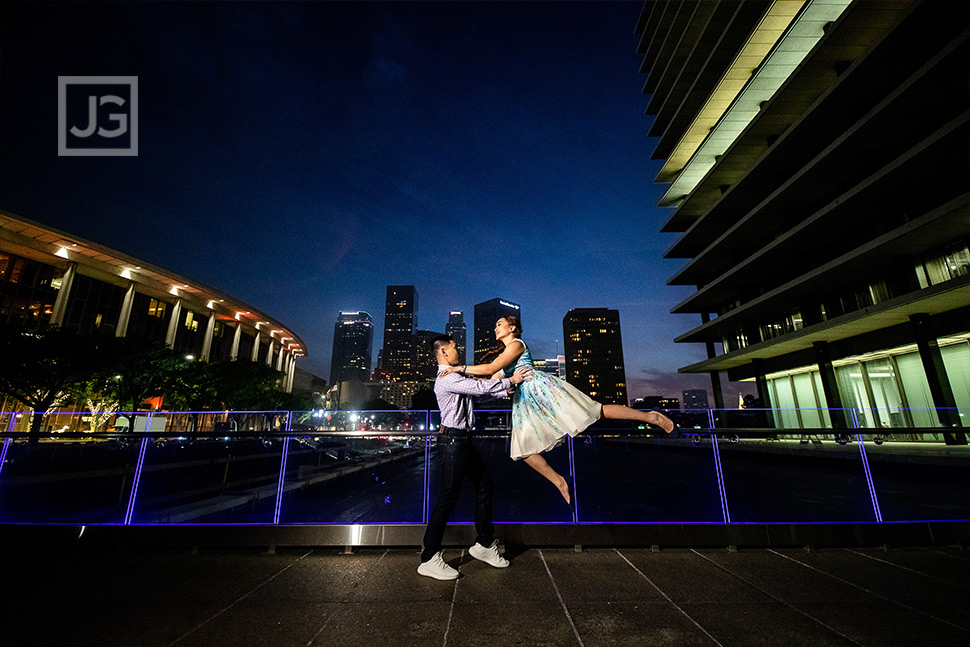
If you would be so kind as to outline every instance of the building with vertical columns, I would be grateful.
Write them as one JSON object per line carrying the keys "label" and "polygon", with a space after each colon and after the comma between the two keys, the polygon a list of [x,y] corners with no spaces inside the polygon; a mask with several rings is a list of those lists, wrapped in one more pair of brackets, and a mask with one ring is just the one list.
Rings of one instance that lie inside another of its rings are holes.
{"label": "building with vertical columns", "polygon": [[563,320],[564,345],[567,382],[603,404],[627,404],[627,393],[619,314],[617,310],[602,308],[579,308],[568,311]]}
{"label": "building with vertical columns", "polygon": [[[668,284],[692,286],[697,290],[671,310],[694,316],[697,324],[674,341],[706,345],[708,359],[680,368],[680,372],[711,374],[717,408],[722,406],[719,378],[756,381],[762,401],[778,409],[778,422],[787,426],[960,427],[970,418],[970,267],[967,178],[970,105],[966,80],[970,74],[970,5],[912,0],[806,0],[794,2],[700,3],[672,0],[645,3],[638,23],[651,137],[659,138],[652,157],[663,162],[656,180],[667,188],[659,204],[668,211],[660,230],[678,234],[665,257],[685,260]],[[963,432],[946,433],[947,443],[965,443]],[[813,409],[845,408],[854,419]]]}
{"label": "building with vertical columns", "polygon": [[123,253],[5,211],[0,211],[0,324],[36,329],[51,324],[79,332],[163,341],[177,352],[207,360],[246,358],[267,363],[285,373],[284,387],[291,391],[297,358],[308,354],[300,336],[272,317],[225,293]]}

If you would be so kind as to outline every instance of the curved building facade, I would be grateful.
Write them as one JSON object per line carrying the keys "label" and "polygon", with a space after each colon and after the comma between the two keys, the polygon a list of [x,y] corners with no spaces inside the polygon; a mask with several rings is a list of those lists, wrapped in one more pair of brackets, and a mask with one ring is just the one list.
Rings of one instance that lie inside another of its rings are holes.
{"label": "curved building facade", "polygon": [[34,328],[52,324],[80,332],[162,341],[176,351],[208,361],[242,358],[259,361],[285,373],[284,387],[292,391],[297,358],[308,354],[301,337],[274,318],[235,297],[129,255],[5,211],[0,211],[0,324]]}

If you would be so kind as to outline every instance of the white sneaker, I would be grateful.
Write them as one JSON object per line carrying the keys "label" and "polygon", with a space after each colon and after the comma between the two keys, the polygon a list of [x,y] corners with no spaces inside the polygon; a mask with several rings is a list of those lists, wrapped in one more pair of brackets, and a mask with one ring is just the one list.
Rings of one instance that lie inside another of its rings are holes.
{"label": "white sneaker", "polygon": [[453,580],[458,578],[459,572],[447,564],[442,557],[442,551],[438,551],[431,559],[420,564],[417,571],[421,575],[440,580]]}
{"label": "white sneaker", "polygon": [[505,568],[511,565],[509,561],[499,554],[498,547],[498,540],[494,540],[489,547],[484,547],[478,542],[469,549],[471,556],[492,566],[498,568]]}

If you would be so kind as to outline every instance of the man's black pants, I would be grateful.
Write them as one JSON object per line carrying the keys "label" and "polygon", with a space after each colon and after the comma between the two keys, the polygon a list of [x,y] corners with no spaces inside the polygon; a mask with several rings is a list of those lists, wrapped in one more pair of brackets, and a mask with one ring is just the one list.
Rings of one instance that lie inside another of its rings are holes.
{"label": "man's black pants", "polygon": [[428,561],[442,548],[441,544],[447,521],[457,502],[463,481],[467,477],[476,487],[475,523],[477,535],[477,542],[487,547],[492,543],[494,536],[492,517],[493,484],[492,479],[479,452],[472,442],[471,432],[443,427],[437,440],[437,459],[439,470],[439,492],[423,539],[424,547],[421,558],[422,562]]}

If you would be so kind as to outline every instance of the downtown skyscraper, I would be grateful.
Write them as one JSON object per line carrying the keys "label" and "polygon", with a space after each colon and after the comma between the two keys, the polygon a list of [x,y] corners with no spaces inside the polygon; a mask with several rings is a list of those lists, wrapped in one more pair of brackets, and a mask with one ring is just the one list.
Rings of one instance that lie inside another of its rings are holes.
{"label": "downtown skyscraper", "polygon": [[515,315],[522,321],[521,309],[519,305],[505,299],[496,298],[474,305],[474,363],[478,364],[487,351],[496,345],[494,330],[495,324],[498,319],[507,315]]}
{"label": "downtown skyscraper", "polygon": [[418,295],[415,286],[387,286],[383,346],[381,356],[383,365],[378,368],[392,381],[402,381],[411,380],[415,374],[415,336],[418,302]]}
{"label": "downtown skyscraper", "polygon": [[628,404],[619,315],[618,311],[605,308],[580,308],[570,310],[563,319],[564,346],[566,361],[566,378],[569,383],[603,404]]}
{"label": "downtown skyscraper", "polygon": [[466,326],[463,320],[463,315],[462,311],[453,311],[449,312],[449,317],[445,332],[455,340],[456,347],[458,351],[458,356],[460,364],[467,364],[466,353]]}
{"label": "downtown skyscraper", "polygon": [[354,312],[340,312],[335,324],[330,379],[331,385],[347,380],[356,379],[366,382],[370,376],[373,338],[373,326],[371,317],[367,312],[356,311]]}

